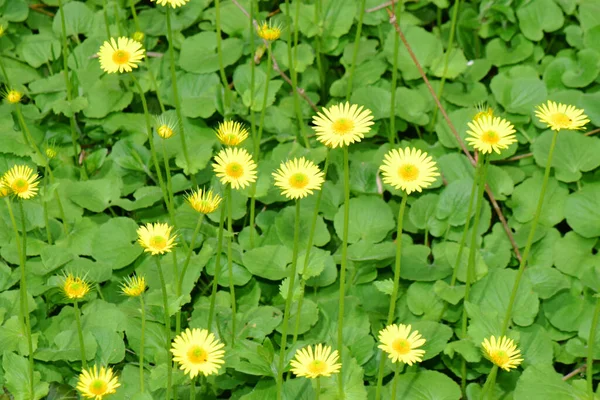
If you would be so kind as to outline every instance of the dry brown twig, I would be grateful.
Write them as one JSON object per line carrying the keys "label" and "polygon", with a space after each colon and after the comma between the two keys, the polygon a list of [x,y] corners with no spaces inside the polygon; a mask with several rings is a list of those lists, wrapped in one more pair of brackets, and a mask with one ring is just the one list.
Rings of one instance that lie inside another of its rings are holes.
{"label": "dry brown twig", "polygon": [[585,371],[587,367],[585,364],[581,366],[568,374],[564,376],[563,376],[562,380],[565,381]]}

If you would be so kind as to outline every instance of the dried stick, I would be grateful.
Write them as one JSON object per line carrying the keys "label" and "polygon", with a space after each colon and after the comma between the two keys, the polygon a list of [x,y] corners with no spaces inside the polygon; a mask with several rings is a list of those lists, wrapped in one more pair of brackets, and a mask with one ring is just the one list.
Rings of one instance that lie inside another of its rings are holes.
{"label": "dried stick", "polygon": [[585,371],[587,367],[585,364],[581,366],[568,374],[564,376],[563,376],[562,380],[565,381]]}

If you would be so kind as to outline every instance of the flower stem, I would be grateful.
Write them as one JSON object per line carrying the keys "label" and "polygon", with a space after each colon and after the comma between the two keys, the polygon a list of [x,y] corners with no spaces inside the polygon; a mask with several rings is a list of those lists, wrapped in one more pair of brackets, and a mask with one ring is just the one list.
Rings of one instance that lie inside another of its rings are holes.
{"label": "flower stem", "polygon": [[[170,7],[167,5],[166,10],[167,32],[168,36],[169,48],[170,68],[173,93],[178,123],[180,134],[180,138],[184,157],[187,167],[191,168],[185,136],[182,112],[181,109],[175,65],[174,44],[170,12]],[[194,182],[195,179],[192,174],[192,179]]]}
{"label": "flower stem", "polygon": [[318,376],[317,375],[316,382],[316,392],[315,399],[318,400],[319,400],[320,397],[321,387],[320,377]]}
{"label": "flower stem", "polygon": [[[287,337],[289,321],[291,310],[297,266],[297,262],[299,247],[300,215],[300,200],[296,200],[295,213],[294,238],[292,261],[291,269],[288,284],[289,284],[287,294],[285,305],[284,316],[282,326],[282,333],[279,358],[277,373],[277,393],[278,399],[281,399],[283,395],[283,372],[285,361]],[[296,312],[296,319],[300,319],[300,309],[298,308]]]}
{"label": "flower stem", "polygon": [[352,93],[354,72],[355,71],[356,63],[358,57],[358,53],[359,49],[362,30],[363,20],[365,8],[366,0],[361,0],[360,3],[359,14],[359,18],[355,38],[352,58],[352,62],[350,68],[347,84],[346,101],[349,101]]}
{"label": "flower stem", "polygon": [[481,395],[480,397],[482,400],[486,398],[485,394],[488,394],[488,399],[490,400],[494,400],[494,390],[495,382],[498,371],[498,366],[494,365],[487,378],[482,389]]}
{"label": "flower stem", "polygon": [[399,376],[400,362],[396,362],[395,369],[394,377],[392,387],[392,393],[391,398],[392,400],[396,400],[397,396],[397,386],[399,378]]}
{"label": "flower stem", "polygon": [[590,400],[594,400],[593,375],[593,368],[594,354],[596,333],[598,322],[600,315],[600,297],[597,297],[592,322],[588,339],[587,369],[586,369],[587,387]]}
{"label": "flower stem", "polygon": [[462,254],[468,233],[469,229],[472,210],[475,197],[476,193],[477,183],[477,173],[476,171],[474,178],[469,199],[467,210],[467,215],[465,224],[461,238],[459,243],[459,247],[453,270],[453,273],[451,279],[450,286],[454,287],[456,283],[457,279],[458,269],[462,258]]}
{"label": "flower stem", "polygon": [[236,306],[235,287],[233,279],[232,253],[233,231],[232,225],[233,221],[232,212],[232,202],[233,202],[231,185],[228,185],[226,190],[228,214],[228,245],[227,250],[228,262],[229,284],[231,300],[232,314],[232,335],[231,342],[232,348],[235,344],[236,330]]}
{"label": "flower stem", "polygon": [[[390,124],[389,141],[392,146],[395,142],[397,134],[396,129],[395,123],[396,113],[395,106],[396,108],[396,91],[398,75],[397,61],[399,48],[399,35],[395,35],[394,40],[393,61],[391,83],[391,94],[390,117]],[[396,18],[399,20],[402,4],[403,0],[401,0],[397,3],[396,12],[395,10]]]}
{"label": "flower stem", "polygon": [[321,94],[321,98],[326,98],[326,71],[325,71],[321,55],[321,39],[323,28],[323,24],[321,16],[322,15],[321,8],[321,0],[315,0],[315,8],[313,24],[318,28],[318,30],[314,40],[315,56],[317,67],[319,74],[320,82],[319,86]]}
{"label": "flower stem", "polygon": [[190,397],[189,395],[190,400],[194,400],[195,398],[195,380],[193,379],[191,379],[190,388]]}
{"label": "flower stem", "polygon": [[[255,0],[250,0],[250,7],[249,29],[250,45],[250,52],[251,56],[250,65],[251,74],[250,87],[250,97],[251,101],[249,109],[251,125],[251,135],[253,143],[257,143],[255,114],[253,110],[253,106],[255,90],[255,75],[256,64],[254,60],[255,50],[255,38],[254,17],[254,4]],[[256,200],[255,202],[256,183],[253,183],[251,189],[251,197],[249,225],[250,229],[249,236],[250,248],[254,248],[255,226],[254,228]],[[256,150],[253,156],[257,157]]]}
{"label": "flower stem", "polygon": [[134,19],[134,24],[136,31],[140,32],[140,26],[137,14],[134,3],[134,0],[129,0],[129,5],[131,10],[133,21]]}
{"label": "flower stem", "polygon": [[165,325],[166,344],[167,362],[167,379],[166,400],[170,400],[171,396],[172,382],[172,365],[170,348],[171,344],[171,337],[170,318],[168,306],[168,298],[165,279],[162,270],[159,256],[154,256],[154,258],[158,272],[160,280],[162,292],[164,313]]}
{"label": "flower stem", "polygon": [[[21,277],[20,286],[21,308],[20,306],[22,320],[24,323],[25,332],[27,339],[28,353],[28,370],[29,386],[31,398],[34,398],[34,370],[33,347],[31,333],[31,326],[28,306],[27,291],[26,268],[26,263],[27,235],[25,215],[23,205],[23,200],[18,200],[22,225],[22,244],[20,254],[20,261]],[[16,224],[15,225],[16,240],[18,243],[19,239]],[[11,210],[10,213],[14,224],[14,217]]]}
{"label": "flower stem", "polygon": [[[386,325],[389,325],[393,322],[395,314],[395,310],[399,289],[401,266],[402,242],[403,223],[408,195],[404,191],[402,198],[397,217],[397,226],[396,249],[395,259],[394,278],[392,295],[391,296]],[[378,400],[380,399],[385,366],[385,362],[386,358],[383,353],[382,353],[378,370],[378,378],[375,398]]]}
{"label": "flower stem", "polygon": [[[108,40],[110,40],[111,36],[109,19],[108,18],[107,8],[108,8],[107,4],[107,0],[103,0],[103,14],[105,25],[107,37]],[[58,0],[60,5],[60,1],[62,0]]]}
{"label": "flower stem", "polygon": [[260,144],[264,127],[264,123],[266,112],[268,98],[269,86],[270,79],[272,67],[272,60],[271,47],[270,42],[267,46],[267,54],[268,52],[265,84],[263,98],[262,107],[259,122],[258,133],[256,141],[254,143],[254,155],[258,163],[260,156]]}
{"label": "flower stem", "polygon": [[205,216],[204,214],[200,214],[195,228],[193,233],[188,251],[182,270],[181,274],[178,281],[178,293],[181,294],[183,282],[186,273],[192,256],[195,243],[198,234]]}
{"label": "flower stem", "polygon": [[143,295],[144,294],[140,295],[141,319],[141,327],[140,350],[139,354],[140,372],[140,390],[142,393],[145,391],[144,386],[145,382],[144,375],[144,361],[145,339],[145,330],[146,320],[145,305]]}
{"label": "flower stem", "polygon": [[217,248],[215,260],[215,270],[213,280],[213,284],[210,302],[209,310],[208,323],[207,329],[212,332],[212,323],[214,315],[215,304],[216,300],[216,296],[218,288],[218,283],[220,276],[221,267],[220,262],[222,250],[223,236],[224,227],[225,211],[225,207],[222,207],[221,210],[217,243]]}
{"label": "flower stem", "polygon": [[222,82],[224,86],[224,115],[226,118],[229,114],[231,103],[231,95],[224,66],[222,46],[222,41],[220,7],[220,0],[215,0],[216,33],[217,47],[218,59],[221,78]]}
{"label": "flower stem", "polygon": [[81,322],[80,318],[80,311],[77,300],[74,300],[74,304],[75,316],[78,334],[82,364],[82,369],[87,369],[87,360],[84,340]]}
{"label": "flower stem", "polygon": [[[46,229],[46,233],[47,241],[49,245],[52,245],[53,243],[52,233],[50,228],[48,212],[48,205],[45,199],[42,199],[43,207],[43,213],[44,221]],[[48,187],[48,176],[47,169],[46,167],[46,172],[44,176],[44,195],[46,195]]]}
{"label": "flower stem", "polygon": [[[343,368],[344,363],[342,362],[343,354],[343,328],[345,296],[347,257],[348,239],[350,188],[349,165],[349,155],[348,146],[343,146],[344,178],[344,216],[341,258],[340,275],[339,304],[337,334],[337,339],[338,351],[340,358],[340,362]],[[343,383],[342,372],[340,371],[338,378],[338,395],[341,400],[345,398]]]}

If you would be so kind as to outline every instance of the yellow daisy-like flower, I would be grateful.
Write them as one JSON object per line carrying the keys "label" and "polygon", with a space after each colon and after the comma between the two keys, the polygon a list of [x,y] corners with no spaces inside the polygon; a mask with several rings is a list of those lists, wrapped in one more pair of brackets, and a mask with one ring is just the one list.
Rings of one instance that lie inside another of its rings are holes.
{"label": "yellow daisy-like flower", "polygon": [[22,165],[14,165],[2,178],[2,184],[10,189],[12,193],[22,199],[29,199],[33,197],[37,194],[39,182],[39,175],[33,171],[30,167]]}
{"label": "yellow daisy-like flower", "polygon": [[14,89],[9,89],[11,90],[7,90],[4,94],[5,99],[11,104],[15,104],[20,102],[24,94]]}
{"label": "yellow daisy-like flower", "polygon": [[99,371],[96,365],[91,368],[83,371],[79,376],[79,380],[77,386],[77,390],[86,398],[97,400],[102,400],[107,395],[114,394],[119,386],[121,386],[111,368],[101,367]]}
{"label": "yellow daisy-like flower", "polygon": [[148,223],[144,226],[140,226],[137,231],[138,237],[138,243],[143,247],[145,252],[149,252],[153,255],[168,253],[175,246],[174,242],[177,236],[178,235],[171,235],[172,227],[165,223]]}
{"label": "yellow daisy-like flower", "polygon": [[232,121],[225,121],[220,123],[216,132],[217,137],[222,144],[230,146],[236,146],[242,143],[248,136],[248,132],[241,123]]}
{"label": "yellow daisy-like flower", "polygon": [[314,190],[319,190],[324,181],[324,173],[320,170],[318,166],[303,157],[299,159],[296,158],[281,164],[279,169],[272,173],[275,180],[275,185],[281,189],[283,195],[290,199],[300,199],[312,194]]}
{"label": "yellow daisy-like flower", "polygon": [[137,297],[141,295],[146,291],[147,287],[146,281],[144,277],[136,276],[130,277],[126,277],[123,284],[121,286],[121,290],[124,295],[131,297]]}
{"label": "yellow daisy-like flower", "polygon": [[477,113],[476,114],[473,118],[473,120],[477,120],[485,116],[493,117],[494,116],[494,112],[493,108],[486,106],[485,102],[484,102],[477,104],[476,109],[477,109]]}
{"label": "yellow daisy-like flower", "polygon": [[163,115],[156,118],[156,131],[159,136],[164,139],[168,139],[172,137],[176,133],[177,127],[177,123],[170,118]]}
{"label": "yellow daisy-like flower", "polygon": [[373,123],[373,117],[371,111],[360,106],[351,104],[347,102],[322,109],[322,113],[318,113],[313,118],[314,129],[318,140],[327,146],[333,148],[346,146],[352,143],[360,141],[370,130]]}
{"label": "yellow daisy-like flower", "polygon": [[399,324],[401,325],[392,324],[383,329],[379,333],[379,340],[382,344],[377,347],[389,354],[389,357],[394,363],[398,361],[411,365],[414,363],[421,362],[425,351],[417,348],[422,346],[426,342],[416,330],[411,333],[411,325]]}
{"label": "yellow daisy-like flower", "polygon": [[79,277],[70,273],[64,277],[62,284],[61,289],[67,298],[71,300],[78,300],[83,298],[90,290],[90,285],[86,282],[85,278]]}
{"label": "yellow daisy-like flower", "polygon": [[490,340],[486,339],[481,343],[484,350],[484,356],[497,366],[509,372],[511,368],[516,368],[522,361],[520,350],[518,350],[513,340],[505,336],[499,337],[497,341],[495,336],[491,336]]}
{"label": "yellow daisy-like flower", "polygon": [[324,346],[321,344],[317,344],[314,348],[310,346],[297,350],[294,358],[291,362],[292,371],[295,375],[310,378],[316,378],[321,376],[328,377],[339,372],[341,368],[341,364],[337,362],[339,358],[337,349],[332,352],[331,346]]}
{"label": "yellow daisy-like flower", "polygon": [[207,191],[199,188],[190,194],[186,198],[186,202],[196,211],[203,214],[208,214],[214,212],[218,207],[222,200],[221,196],[217,194],[213,193],[212,189]]}
{"label": "yellow daisy-like flower", "polygon": [[116,42],[113,37],[109,41],[105,41],[98,52],[101,67],[106,73],[131,72],[133,68],[137,68],[139,62],[140,63],[144,56],[144,50],[141,43],[135,40],[125,37],[119,37]]}
{"label": "yellow daisy-like flower", "polygon": [[223,185],[230,184],[233,189],[244,188],[257,180],[256,165],[251,156],[245,149],[235,148],[227,148],[220,151],[216,157],[213,165],[213,169]]}
{"label": "yellow daisy-like flower", "polygon": [[508,121],[499,117],[494,117],[487,115],[479,118],[468,123],[469,130],[466,131],[470,137],[466,137],[466,141],[477,150],[485,154],[495,152],[501,154],[501,149],[505,149],[517,140],[514,134],[515,130],[513,125]]}
{"label": "yellow daisy-like flower", "polygon": [[380,168],[383,173],[383,181],[397,189],[402,189],[408,194],[416,191],[420,192],[431,185],[439,174],[436,164],[428,154],[417,149],[407,147],[404,149],[392,149],[385,155],[383,163]]}
{"label": "yellow daisy-like flower", "polygon": [[561,129],[574,130],[580,130],[590,121],[582,109],[578,109],[571,105],[567,105],[560,103],[556,103],[552,101],[548,100],[547,104],[543,104],[537,107],[535,114],[540,120],[553,130],[560,131]]}
{"label": "yellow daisy-like flower", "polygon": [[142,43],[145,37],[145,35],[143,32],[137,31],[133,33],[132,38],[134,40],[138,42]]}
{"label": "yellow daisy-like flower", "polygon": [[162,6],[171,6],[172,8],[176,8],[184,5],[188,3],[190,1],[188,0],[150,0]]}
{"label": "yellow daisy-like flower", "polygon": [[280,37],[281,33],[281,28],[277,25],[274,26],[270,23],[264,22],[258,26],[257,31],[259,37],[267,41],[275,41]]}
{"label": "yellow daisy-like flower", "polygon": [[174,338],[171,350],[173,354],[173,360],[180,364],[180,368],[193,379],[200,374],[206,376],[216,374],[224,362],[223,358],[225,351],[223,350],[224,344],[217,340],[213,334],[204,329],[189,329],[189,328]]}
{"label": "yellow daisy-like flower", "polygon": [[9,188],[5,186],[0,182],[0,198],[2,198],[7,196],[10,194],[10,190]]}

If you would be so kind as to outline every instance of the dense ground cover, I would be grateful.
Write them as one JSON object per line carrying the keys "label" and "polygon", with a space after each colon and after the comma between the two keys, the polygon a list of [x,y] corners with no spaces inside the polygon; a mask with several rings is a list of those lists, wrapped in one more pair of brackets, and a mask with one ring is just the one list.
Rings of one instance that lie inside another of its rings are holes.
{"label": "dense ground cover", "polygon": [[[0,377],[6,398],[24,399],[90,397],[113,399],[220,398],[244,399],[480,399],[551,400],[594,398],[593,359],[600,359],[599,302],[595,297],[600,287],[600,138],[600,3],[596,0],[407,1],[353,0],[263,1],[256,0],[0,0],[0,52],[3,99],[0,109],[0,217]],[[320,365],[297,350],[320,344],[339,352]],[[485,341],[505,335],[513,341],[519,355]],[[581,110],[553,109],[549,100]],[[304,156],[306,163],[281,164]],[[93,375],[106,367],[115,375]],[[391,323],[405,325],[381,333]]]}

